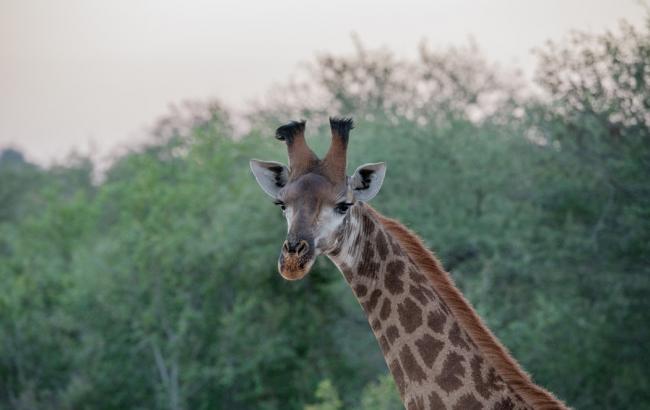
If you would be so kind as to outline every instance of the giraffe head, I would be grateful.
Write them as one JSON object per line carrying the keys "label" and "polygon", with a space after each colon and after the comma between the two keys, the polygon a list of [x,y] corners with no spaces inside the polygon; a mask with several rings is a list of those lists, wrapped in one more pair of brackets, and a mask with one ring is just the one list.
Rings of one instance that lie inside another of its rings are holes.
{"label": "giraffe head", "polygon": [[251,160],[250,164],[253,174],[264,192],[269,195],[282,210],[288,225],[288,234],[282,246],[278,262],[279,273],[287,280],[299,280],[308,273],[317,256],[331,249],[337,232],[342,225],[350,208],[358,201],[368,201],[378,193],[384,178],[386,168],[384,163],[365,164],[356,169],[351,177],[346,176],[346,153],[349,134],[354,125],[351,119],[330,118],[332,138],[329,150],[323,159],[319,159],[308,146],[304,138],[305,122],[292,122],[277,129],[276,138],[286,142],[288,150],[289,168],[278,162]]}

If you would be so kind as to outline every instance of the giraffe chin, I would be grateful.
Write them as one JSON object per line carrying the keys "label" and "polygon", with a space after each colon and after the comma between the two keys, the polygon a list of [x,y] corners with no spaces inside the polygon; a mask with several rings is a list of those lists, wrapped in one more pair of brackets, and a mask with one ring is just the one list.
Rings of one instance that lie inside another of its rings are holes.
{"label": "giraffe chin", "polygon": [[308,255],[300,257],[285,255],[283,252],[278,259],[278,269],[281,276],[286,280],[293,281],[302,279],[310,270],[315,260],[314,255]]}

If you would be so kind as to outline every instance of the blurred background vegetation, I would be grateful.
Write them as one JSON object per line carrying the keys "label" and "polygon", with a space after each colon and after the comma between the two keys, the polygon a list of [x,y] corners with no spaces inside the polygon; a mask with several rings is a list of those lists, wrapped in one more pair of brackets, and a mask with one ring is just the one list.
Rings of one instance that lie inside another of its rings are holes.
{"label": "blurred background vegetation", "polygon": [[618,32],[595,35],[575,33],[568,42],[541,47],[535,85],[485,60],[475,46],[432,51],[423,44],[417,60],[399,59],[388,50],[367,50],[358,42],[354,55],[323,55],[311,64],[304,77],[276,89],[269,100],[251,107],[246,135],[236,137],[227,109],[217,103],[193,103],[160,119],[149,143],[119,157],[98,179],[95,165],[87,158],[72,155],[66,163],[46,168],[27,162],[19,151],[5,149],[0,160],[0,408],[33,409],[139,408],[198,409],[400,409],[401,405],[377,345],[352,294],[331,263],[323,257],[304,281],[288,283],[277,274],[275,263],[285,229],[282,217],[258,188],[248,169],[249,158],[285,161],[284,146],[271,138],[273,128],[292,118],[308,119],[310,144],[321,154],[328,145],[327,115],[354,115],[357,125],[350,148],[350,168],[365,162],[387,160],[388,178],[373,205],[417,231],[437,254],[481,315],[535,379],[576,408],[650,408],[650,21],[644,30],[623,24]]}

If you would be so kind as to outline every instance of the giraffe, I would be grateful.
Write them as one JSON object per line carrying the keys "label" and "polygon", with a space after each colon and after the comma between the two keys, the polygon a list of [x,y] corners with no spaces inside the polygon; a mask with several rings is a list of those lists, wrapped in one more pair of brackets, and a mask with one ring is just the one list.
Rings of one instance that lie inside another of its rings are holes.
{"label": "giraffe", "polygon": [[338,267],[364,311],[398,389],[405,408],[409,410],[440,409],[461,410],[568,409],[565,405],[552,394],[534,383],[482,321],[435,256],[414,233],[398,222],[383,216],[366,203],[378,193],[386,172],[385,163],[370,163],[358,167],[351,177],[346,176],[346,152],[353,121],[348,118],[329,118],[332,137],[330,148],[321,161],[304,141],[305,121],[293,121],[276,129],[276,137],[287,144],[289,167],[277,162],[251,160],[250,165],[257,182],[282,210],[289,227],[278,261],[279,272],[286,280],[299,280],[308,273],[317,256],[324,254]]}

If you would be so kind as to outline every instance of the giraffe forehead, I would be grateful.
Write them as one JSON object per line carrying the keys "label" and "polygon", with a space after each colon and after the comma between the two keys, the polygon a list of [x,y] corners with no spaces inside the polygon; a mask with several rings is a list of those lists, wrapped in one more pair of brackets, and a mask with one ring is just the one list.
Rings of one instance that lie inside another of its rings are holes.
{"label": "giraffe forehead", "polygon": [[284,188],[282,192],[282,197],[285,202],[289,203],[293,202],[298,203],[310,203],[315,201],[320,202],[334,202],[341,195],[342,188],[333,184],[325,177],[316,173],[309,173],[303,175],[288,183]]}

